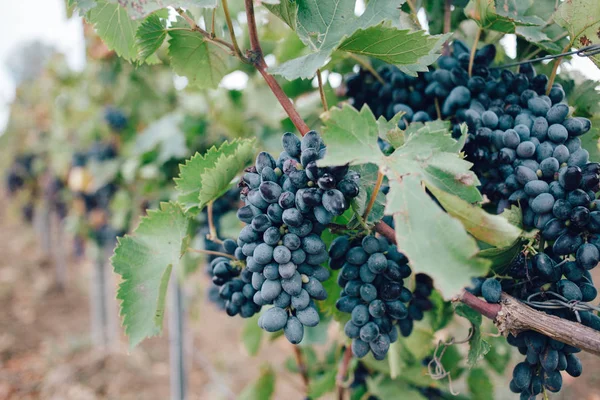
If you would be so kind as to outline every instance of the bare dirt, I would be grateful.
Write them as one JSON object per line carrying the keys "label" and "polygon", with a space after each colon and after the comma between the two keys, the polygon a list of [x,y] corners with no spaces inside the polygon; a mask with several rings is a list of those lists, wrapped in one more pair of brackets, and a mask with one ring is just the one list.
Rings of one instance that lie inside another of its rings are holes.
{"label": "bare dirt", "polygon": [[[33,228],[20,222],[15,214],[7,212],[0,216],[0,339],[0,400],[22,400],[39,399],[64,400],[129,399],[162,400],[170,398],[168,335],[147,340],[142,345],[130,351],[125,337],[121,337],[113,348],[107,351],[93,347],[90,340],[89,279],[92,264],[85,260],[69,259],[67,288],[63,291],[57,290],[54,284],[54,267],[42,253]],[[249,357],[239,339],[243,325],[238,319],[231,319],[205,300],[203,289],[207,280],[198,273],[198,282],[188,282],[187,288],[191,294],[189,333],[189,399],[232,399],[259,376],[262,365],[268,361],[275,368],[282,372],[285,359],[292,356],[291,347],[281,340],[263,347],[257,357]],[[277,381],[276,398],[302,399],[302,383],[299,377],[284,371]],[[67,242],[68,252],[73,247]]]}

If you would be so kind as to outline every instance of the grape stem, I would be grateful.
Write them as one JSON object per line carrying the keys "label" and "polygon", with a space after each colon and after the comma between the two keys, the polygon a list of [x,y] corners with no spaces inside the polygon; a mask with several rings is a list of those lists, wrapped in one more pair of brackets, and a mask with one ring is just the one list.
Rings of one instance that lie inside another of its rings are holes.
{"label": "grape stem", "polygon": [[[226,19],[227,25],[231,39],[235,54],[241,60],[247,63],[248,61],[246,57],[242,53],[239,46],[236,38],[232,21],[230,14],[228,5],[227,0],[222,0],[222,4],[224,13]],[[213,11],[213,30],[214,28],[214,13]]]}
{"label": "grape stem", "polygon": [[417,11],[418,11],[415,6],[415,5],[412,0],[406,0],[406,2],[409,7],[411,11],[411,16],[413,20],[413,21],[418,28],[418,29],[422,30],[422,27],[418,19]]}
{"label": "grape stem", "polygon": [[212,201],[207,204],[207,212],[209,228],[209,234],[205,237],[208,239],[218,244],[222,245],[223,241],[218,238],[216,229],[214,224],[213,209],[213,201]]}
{"label": "grape stem", "polygon": [[301,351],[300,347],[296,345],[292,345],[294,350],[295,359],[298,366],[299,371],[303,382],[307,393],[308,391],[309,384],[308,369],[305,360]]}
{"label": "grape stem", "polygon": [[[500,333],[506,336],[508,333],[517,334],[523,331],[532,330],[559,341],[600,357],[600,332],[579,323],[560,318],[532,308],[506,293],[503,293],[499,304],[488,303],[463,289],[461,294],[454,298],[453,302],[461,302],[486,317],[493,320]],[[394,229],[382,221],[375,224],[375,230],[391,242],[396,244]]]}
{"label": "grape stem", "polygon": [[372,66],[369,61],[363,58],[352,53],[347,53],[347,57],[351,58],[357,62],[361,67],[371,73],[380,83],[385,84],[385,81],[377,72]]}
{"label": "grape stem", "polygon": [[323,84],[322,77],[320,69],[317,69],[317,76],[319,92],[324,111],[327,112],[328,110],[328,106],[327,101],[325,95]]}
{"label": "grape stem", "polygon": [[228,258],[233,260],[237,260],[235,257],[229,254],[221,252],[209,250],[198,249],[188,248],[188,251],[201,254],[206,254],[219,256]]}
{"label": "grape stem", "polygon": [[472,70],[474,62],[475,55],[477,50],[477,46],[481,36],[482,30],[480,27],[478,27],[472,48],[471,47],[470,60],[469,58],[468,72],[469,76],[472,76]]}
{"label": "grape stem", "polygon": [[264,59],[258,36],[254,10],[253,0],[244,0],[246,13],[249,37],[251,45],[251,50],[247,53],[248,58],[262,76],[265,81],[277,99],[288,115],[294,125],[303,137],[310,129],[299,114],[292,103],[274,77],[267,72],[267,65]]}
{"label": "grape stem", "polygon": [[[555,60],[551,74],[549,77],[548,84],[546,92],[546,95],[549,95],[551,90],[558,71],[558,69],[564,57],[560,57]],[[568,42],[570,43],[563,49],[562,53],[564,53],[568,51],[571,47],[572,46],[572,42]]]}
{"label": "grape stem", "polygon": [[343,355],[342,361],[339,368],[336,376],[337,398],[339,400],[344,400],[344,396],[345,390],[344,382],[348,373],[350,363],[353,357],[352,349],[350,345],[347,345]]}
{"label": "grape stem", "polygon": [[377,179],[375,186],[371,195],[371,197],[363,215],[363,220],[366,221],[374,205],[382,184],[384,176],[380,169],[378,172]]}
{"label": "grape stem", "polygon": [[[207,41],[211,42],[216,45],[233,54],[235,53],[235,49],[233,45],[222,39],[215,37],[210,33],[199,27],[193,19],[182,9],[178,7],[177,11],[182,18],[189,24],[192,30],[200,33]],[[176,30],[179,28],[171,28],[168,30]]]}

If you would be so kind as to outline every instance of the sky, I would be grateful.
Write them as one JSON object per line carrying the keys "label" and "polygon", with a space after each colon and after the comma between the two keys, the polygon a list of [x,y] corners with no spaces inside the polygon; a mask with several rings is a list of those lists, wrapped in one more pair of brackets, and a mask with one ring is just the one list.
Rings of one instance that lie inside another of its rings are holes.
{"label": "sky", "polygon": [[[67,20],[64,0],[0,0],[0,14],[3,18],[0,27],[0,88],[0,135],[7,122],[10,104],[14,97],[15,85],[6,67],[6,60],[14,49],[34,40],[38,40],[48,45],[54,46],[58,51],[64,54],[70,67],[75,70],[82,70],[85,65],[85,54],[82,23],[78,16]],[[592,62],[586,58],[574,57],[573,61],[564,68],[578,70],[586,77],[600,81],[600,70],[594,66]],[[509,35],[503,44],[509,47],[514,46],[514,38]],[[360,14],[362,5],[361,1],[357,1],[357,10]],[[425,15],[421,12],[419,16],[422,20]]]}
{"label": "sky", "polygon": [[46,44],[54,46],[58,51],[65,54],[69,66],[75,70],[82,70],[85,64],[85,54],[82,24],[80,18],[76,17],[69,20],[66,16],[64,0],[0,0],[0,15],[2,15],[2,24],[0,24],[0,72],[0,133],[4,130],[8,117],[10,104],[14,97],[15,85],[5,65],[7,59],[15,48],[33,40],[39,40]]}

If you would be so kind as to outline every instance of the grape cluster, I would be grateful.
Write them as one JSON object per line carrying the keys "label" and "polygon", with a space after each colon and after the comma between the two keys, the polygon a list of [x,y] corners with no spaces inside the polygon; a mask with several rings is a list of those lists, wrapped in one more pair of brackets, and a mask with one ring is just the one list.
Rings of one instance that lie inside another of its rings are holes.
{"label": "grape cluster", "polygon": [[[210,273],[214,284],[219,287],[218,294],[220,300],[224,302],[224,309],[229,316],[239,315],[244,318],[249,318],[256,314],[261,309],[260,305],[256,304],[253,299],[257,291],[253,286],[252,281],[252,272],[247,269],[242,269],[243,264],[239,260],[235,260],[225,257],[216,257],[209,263]],[[238,248],[237,243],[231,239],[226,239],[223,243],[223,248],[226,253],[233,256]]]}
{"label": "grape cluster", "polygon": [[470,49],[461,41],[453,41],[453,56],[442,56],[438,61],[439,69],[427,72],[420,72],[417,77],[407,75],[394,66],[383,66],[377,72],[384,82],[379,82],[369,72],[362,70],[346,79],[347,94],[356,108],[360,109],[366,103],[377,117],[383,116],[389,119],[399,112],[405,112],[398,126],[404,130],[408,123],[430,121],[443,117],[456,116],[455,132],[460,133],[458,122],[464,122],[468,116],[464,107],[472,103],[484,107],[489,105],[492,97],[500,96],[507,89],[490,84],[498,71],[488,68],[497,53],[494,45],[487,45],[476,51],[471,77],[468,71]]}
{"label": "grape cluster", "polygon": [[256,306],[274,305],[259,317],[259,326],[270,333],[284,329],[285,337],[295,345],[303,339],[305,326],[312,327],[317,325],[320,320],[315,301],[326,299],[327,293],[322,284],[330,275],[329,270],[321,265],[330,259],[326,247],[320,236],[326,225],[348,208],[350,200],[359,194],[359,175],[346,166],[318,168],[316,161],[324,156],[326,149],[319,135],[312,130],[301,139],[290,133],[283,134],[283,151],[276,160],[266,152],[259,153],[254,166],[247,169],[241,182],[241,198],[246,204],[237,211],[238,219],[247,224],[240,232],[235,249],[231,248],[236,258],[246,263],[241,275],[248,278],[254,290],[253,301]]}
{"label": "grape cluster", "polygon": [[[556,295],[567,301],[592,301],[598,295],[589,272],[600,261],[600,215],[596,198],[600,187],[600,164],[589,162],[589,154],[581,145],[580,137],[591,129],[591,122],[585,118],[571,116],[563,88],[557,83],[552,85],[547,96],[548,77],[535,71],[531,64],[522,64],[517,74],[506,69],[490,68],[496,49],[489,45],[478,49],[469,75],[469,50],[461,41],[454,41],[452,55],[439,57],[437,69],[410,79],[394,67],[384,66],[378,72],[385,82],[381,83],[368,73],[362,71],[347,80],[348,93],[357,108],[367,103],[377,116],[391,117],[400,110],[405,113],[399,127],[404,129],[409,122],[422,122],[439,118],[449,119],[453,124],[453,134],[459,136],[461,122],[468,126],[468,135],[464,150],[482,184],[480,189],[499,213],[512,203],[521,207],[524,227],[541,229],[541,237],[549,243],[544,250],[531,258],[521,253],[507,268],[506,278],[475,278],[471,291],[491,302],[498,302],[503,291],[523,300],[535,295],[539,301],[556,300]],[[527,399],[534,398],[545,388],[551,391],[560,390],[562,369],[573,376],[581,375],[581,365],[575,354],[578,350],[534,332],[525,332],[508,340],[528,358],[515,369],[511,389]],[[579,312],[582,323],[600,330],[600,318],[590,312]],[[567,319],[576,320],[574,313],[567,309],[551,310],[545,312]]]}
{"label": "grape cluster", "polygon": [[104,118],[106,122],[113,131],[118,132],[122,131],[127,127],[128,121],[126,116],[123,111],[115,107],[106,107],[104,111]]}
{"label": "grape cluster", "polygon": [[397,341],[400,321],[410,320],[410,330],[407,332],[401,328],[403,334],[412,331],[412,321],[407,304],[412,298],[412,292],[404,286],[403,280],[412,274],[407,262],[407,258],[384,238],[367,235],[361,239],[344,236],[336,237],[330,247],[329,254],[331,258],[330,267],[335,270],[339,268],[338,283],[343,290],[336,304],[337,310],[351,314],[351,320],[347,322],[344,329],[347,336],[352,339],[352,350],[355,356],[361,358],[371,352],[376,359],[380,360],[384,359],[391,343]]}

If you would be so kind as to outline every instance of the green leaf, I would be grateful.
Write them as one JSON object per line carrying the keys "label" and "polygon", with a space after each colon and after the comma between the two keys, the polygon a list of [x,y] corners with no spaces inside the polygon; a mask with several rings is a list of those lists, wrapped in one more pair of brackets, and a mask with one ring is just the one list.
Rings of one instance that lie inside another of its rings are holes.
{"label": "green leaf", "polygon": [[251,318],[245,320],[244,327],[242,333],[242,340],[247,351],[249,355],[254,356],[258,353],[262,340],[264,330],[258,326],[258,322],[259,314],[257,314]]}
{"label": "green leaf", "polygon": [[[575,48],[580,48],[600,43],[600,2],[593,0],[569,0],[561,3],[554,15],[554,22],[568,30],[572,43]],[[600,68],[600,55],[597,54],[589,58]]]}
{"label": "green leaf", "polygon": [[276,376],[272,368],[268,366],[260,368],[262,369],[260,377],[253,383],[245,388],[238,397],[238,400],[267,400],[271,399],[274,393]]}
{"label": "green leaf", "polygon": [[384,119],[376,120],[374,115],[366,104],[360,111],[345,103],[341,108],[332,108],[324,117],[324,127],[322,133],[323,139],[328,147],[326,157],[318,162],[318,166],[342,165],[348,163],[353,165],[371,163],[381,165],[385,157],[378,147],[377,140],[381,125],[388,126]]}
{"label": "green leaf", "polygon": [[279,4],[265,4],[263,1],[263,6],[265,7],[275,15],[287,24],[292,30],[296,31],[296,20],[298,12],[298,3],[294,0],[280,0]]}
{"label": "green leaf", "polygon": [[196,153],[193,157],[186,161],[185,165],[181,165],[179,177],[175,179],[176,187],[179,193],[178,201],[183,205],[186,212],[198,213],[209,202],[216,199],[229,189],[231,182],[250,162],[254,154],[255,139],[237,139],[230,142],[225,141],[218,149],[215,145],[203,155]]}
{"label": "green leaf", "polygon": [[472,334],[469,341],[470,347],[468,354],[468,365],[472,368],[484,356],[490,351],[490,344],[482,338],[481,332],[482,316],[478,312],[463,304],[457,304],[455,308],[456,314],[465,318],[472,324]]}
{"label": "green leaf", "polygon": [[96,0],[97,6],[91,9],[86,16],[86,20],[93,25],[101,39],[105,42],[109,49],[114,50],[121,57],[129,61],[135,60],[137,56],[136,40],[135,35],[140,23],[131,19],[128,15],[126,10],[118,4],[109,3],[107,0]]}
{"label": "green leaf", "polygon": [[[405,383],[399,380],[393,380],[382,375],[378,375],[375,377],[368,377],[366,383],[368,390],[371,395],[376,396],[381,399],[393,399],[400,398],[403,400],[425,400],[426,398],[417,390],[412,388]],[[401,392],[401,398],[399,395]]]}
{"label": "green leaf", "polygon": [[138,60],[142,62],[155,53],[160,48],[166,37],[166,27],[157,14],[151,14],[139,26],[136,33],[136,43],[138,50]]}
{"label": "green leaf", "polygon": [[444,212],[421,187],[422,183],[455,195],[469,202],[478,202],[483,199],[476,187],[480,182],[470,169],[472,164],[460,158],[458,154],[464,142],[464,134],[459,142],[450,136],[447,123],[440,121],[412,127],[405,132],[405,143],[389,156],[385,156],[378,148],[379,124],[369,109],[365,107],[358,111],[347,105],[340,109],[332,109],[324,122],[323,139],[328,147],[328,154],[318,165],[329,165],[374,163],[382,168],[390,183],[391,190],[387,197],[386,213],[395,215],[396,230],[398,245],[410,260],[414,271],[428,273],[438,280],[439,287],[445,297],[449,298],[470,283],[470,277],[484,275],[491,263],[476,256],[479,249],[474,239],[470,237],[459,221]]}
{"label": "green leaf", "polygon": [[420,58],[428,55],[431,50],[437,43],[439,38],[436,36],[431,36],[423,31],[398,30],[394,28],[381,25],[377,25],[366,29],[360,29],[342,43],[337,49],[365,56],[377,58],[390,64],[409,65],[418,63]]}
{"label": "green leaf", "polygon": [[[581,117],[591,117],[600,114],[600,89],[598,86],[598,82],[593,80],[585,80],[584,82],[578,83],[568,96],[569,105],[575,108],[574,114]],[[582,138],[586,136],[585,134]]]}
{"label": "green leaf", "polygon": [[118,0],[109,0],[110,2],[121,4],[129,14],[131,18],[135,19],[142,18],[155,11],[161,9],[163,9],[169,6],[175,8],[188,8],[192,7],[215,8],[217,5],[217,0],[176,0],[172,1],[152,0],[130,0],[126,1]]}
{"label": "green leaf", "polygon": [[496,247],[503,247],[511,245],[518,239],[522,232],[521,230],[512,224],[502,216],[489,214],[479,206],[471,204],[457,197],[442,191],[434,186],[428,186],[428,188],[440,203],[446,212],[452,216],[460,220],[468,232],[472,234],[477,239]]}
{"label": "green leaf", "polygon": [[591,131],[581,136],[582,147],[588,151],[590,155],[589,160],[591,162],[600,162],[600,118],[592,119],[592,127]]}
{"label": "green leaf", "polygon": [[387,212],[394,215],[395,228],[397,245],[406,255],[414,272],[422,272],[431,276],[435,281],[435,286],[446,299],[450,299],[466,286],[468,286],[472,277],[486,275],[491,262],[477,256],[479,249],[475,240],[469,236],[460,222],[443,211],[422,188],[420,179],[415,176],[407,175],[398,180],[391,180],[388,198]]}
{"label": "green leaf", "polygon": [[539,26],[544,25],[545,21],[538,17],[532,16],[520,16],[516,10],[496,10],[495,0],[471,0],[465,9],[465,15],[474,20],[483,30],[493,30],[505,33],[515,33],[516,26]]}
{"label": "green leaf", "polygon": [[178,204],[170,203],[162,203],[159,210],[149,211],[148,216],[143,218],[133,234],[120,238],[111,261],[115,272],[121,276],[123,280],[119,287],[117,297],[121,302],[121,314],[124,318],[125,331],[133,348],[146,337],[153,336],[161,332],[167,288],[172,268],[179,267],[181,257],[187,250],[189,238],[188,233],[189,221]]}
{"label": "green leaf", "polygon": [[491,262],[490,269],[499,274],[503,274],[520,252],[521,252],[524,242],[523,238],[519,238],[508,246],[504,247],[498,247],[482,250],[478,253],[479,257],[489,260]]}
{"label": "green leaf", "polygon": [[[374,164],[363,164],[363,165],[352,167],[351,169],[359,173],[361,178],[360,181],[360,189],[359,194],[356,198],[352,200],[351,205],[354,211],[359,215],[363,215],[370,200],[377,181],[379,168]],[[379,190],[377,197],[366,222],[369,223],[374,223],[380,220],[384,216],[385,202],[385,195]],[[354,216],[349,225],[351,229],[359,226],[361,224]]]}
{"label": "green leaf", "polygon": [[311,380],[309,384],[308,393],[307,395],[309,398],[316,399],[335,389],[336,385],[336,377],[337,371],[335,368],[327,371],[318,377]]}
{"label": "green leaf", "polygon": [[176,113],[172,113],[166,115],[152,123],[148,126],[136,137],[134,150],[136,154],[141,154],[158,149],[158,156],[157,160],[162,164],[171,159],[181,159],[186,157],[189,153],[186,143],[186,139],[185,134],[180,127],[183,120],[183,115]]}
{"label": "green leaf", "polygon": [[490,378],[485,370],[481,368],[475,368],[471,370],[467,379],[467,384],[472,395],[472,400],[486,400],[494,398],[494,392],[492,383]]}
{"label": "green leaf", "polygon": [[488,339],[490,343],[490,350],[484,357],[487,363],[494,371],[500,375],[504,374],[509,364],[511,357],[512,353],[512,349],[504,337],[489,337]]}
{"label": "green leaf", "polygon": [[81,16],[83,16],[92,9],[97,6],[96,0],[67,0],[67,7],[77,13]]}
{"label": "green leaf", "polygon": [[351,36],[359,29],[365,29],[379,24],[384,21],[390,21],[399,18],[400,12],[399,7],[404,1],[395,2],[384,0],[373,0],[369,1],[363,14],[359,17],[354,14],[355,0],[338,0],[334,1],[308,0],[296,0],[298,7],[296,22],[296,32],[304,44],[310,49],[312,53],[286,62],[276,67],[269,69],[271,73],[281,75],[290,80],[298,78],[310,78],[315,75],[317,69],[325,65],[332,52],[347,38]]}
{"label": "green leaf", "polygon": [[189,79],[190,83],[202,89],[217,87],[222,78],[228,73],[228,66],[227,62],[228,54],[222,49],[208,42],[198,33],[189,30],[171,30],[169,33],[169,54],[173,69],[178,75],[185,76]]}
{"label": "green leaf", "polygon": [[338,50],[345,51],[365,56],[377,58],[390,64],[405,65],[417,64],[420,58],[429,55],[432,48],[437,44],[439,37],[429,35],[422,31],[399,30],[394,28],[381,25],[357,30],[352,36],[342,42]]}

